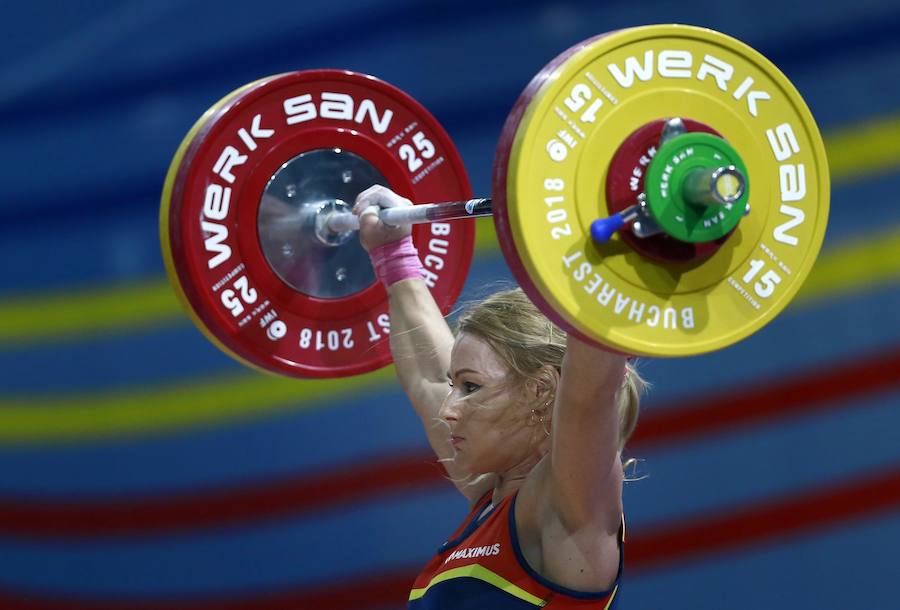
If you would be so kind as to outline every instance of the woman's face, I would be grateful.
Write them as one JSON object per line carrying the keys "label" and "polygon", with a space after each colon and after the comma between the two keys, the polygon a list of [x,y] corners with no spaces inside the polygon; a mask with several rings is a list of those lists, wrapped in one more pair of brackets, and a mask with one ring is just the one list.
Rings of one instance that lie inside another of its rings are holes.
{"label": "woman's face", "polygon": [[439,415],[449,426],[452,443],[456,451],[454,459],[456,466],[472,474],[503,473],[534,459],[534,445],[536,426],[529,420],[530,408],[523,403],[524,393],[508,387],[512,373],[485,341],[473,335],[460,333],[453,345],[449,372],[450,391],[441,408]]}

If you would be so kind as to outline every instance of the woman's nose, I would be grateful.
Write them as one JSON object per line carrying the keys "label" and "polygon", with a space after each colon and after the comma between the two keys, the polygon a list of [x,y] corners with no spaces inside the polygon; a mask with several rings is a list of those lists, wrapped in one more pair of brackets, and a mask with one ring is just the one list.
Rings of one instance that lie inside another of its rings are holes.
{"label": "woman's nose", "polygon": [[457,421],[459,416],[459,405],[457,400],[453,396],[451,392],[444,400],[439,411],[438,416],[445,421]]}

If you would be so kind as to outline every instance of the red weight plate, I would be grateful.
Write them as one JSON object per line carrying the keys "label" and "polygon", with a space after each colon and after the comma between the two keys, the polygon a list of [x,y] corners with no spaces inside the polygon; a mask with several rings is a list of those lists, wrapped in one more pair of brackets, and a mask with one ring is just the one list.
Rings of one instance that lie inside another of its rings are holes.
{"label": "red weight plate", "polygon": [[[635,203],[638,195],[644,191],[644,182],[647,168],[659,144],[665,120],[661,119],[646,124],[629,135],[617,150],[610,162],[605,189],[608,211],[611,216]],[[647,258],[665,263],[701,261],[713,255],[726,240],[730,234],[712,242],[700,243],[686,243],[664,234],[641,238],[634,235],[630,224],[618,231],[621,238],[635,250]],[[688,132],[702,132],[722,137],[720,133],[704,123],[684,118],[683,122]]]}
{"label": "red weight plate", "polygon": [[[216,105],[181,157],[177,155],[169,172],[175,176],[163,197],[161,226],[165,256],[170,257],[170,272],[200,328],[230,355],[268,371],[298,377],[339,377],[372,371],[389,363],[387,294],[376,280],[349,294],[331,299],[304,293],[282,279],[268,263],[256,225],[265,189],[278,170],[303,153],[337,148],[362,158],[383,176],[390,188],[418,203],[468,199],[472,195],[462,161],[447,133],[427,110],[402,91],[376,78],[346,71],[320,70],[286,74],[254,83]],[[412,234],[426,270],[426,280],[442,312],[448,313],[463,287],[474,248],[474,223],[463,221],[416,226]]]}

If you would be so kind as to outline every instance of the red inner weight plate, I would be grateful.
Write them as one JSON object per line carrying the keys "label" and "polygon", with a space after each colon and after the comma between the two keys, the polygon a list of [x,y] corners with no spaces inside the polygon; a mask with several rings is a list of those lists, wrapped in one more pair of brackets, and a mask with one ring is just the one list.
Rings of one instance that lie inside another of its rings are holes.
{"label": "red inner weight plate", "polygon": [[[643,192],[647,168],[659,145],[666,120],[660,119],[642,126],[630,134],[614,154],[607,172],[606,192],[607,206],[610,215],[620,212],[636,202],[638,195]],[[714,254],[728,238],[730,234],[712,242],[700,243],[685,243],[663,233],[643,238],[636,237],[629,223],[619,233],[623,240],[643,256],[664,263],[682,263],[705,260]],[[704,123],[682,117],[687,132],[702,132],[722,137],[720,133]]]}
{"label": "red inner weight plate", "polygon": [[[310,231],[279,244],[269,235],[271,211],[285,208],[284,221],[302,208],[288,209],[292,196],[305,201],[308,212],[310,200],[343,201],[351,207],[356,194],[379,182],[417,203],[470,199],[471,188],[460,157],[448,135],[430,113],[398,88],[365,75],[335,69],[289,73],[248,86],[213,112],[190,143],[178,165],[168,201],[163,201],[162,229],[168,231],[170,270],[202,330],[230,355],[265,370],[296,377],[339,377],[372,371],[391,362],[387,294],[375,276],[355,233],[342,246],[324,247]],[[413,239],[425,269],[425,280],[442,312],[447,315],[462,289],[474,250],[474,223],[463,220],[414,226]],[[324,284],[335,285],[336,293],[319,289]],[[321,159],[311,165],[302,159]],[[315,175],[302,174],[312,166]]]}

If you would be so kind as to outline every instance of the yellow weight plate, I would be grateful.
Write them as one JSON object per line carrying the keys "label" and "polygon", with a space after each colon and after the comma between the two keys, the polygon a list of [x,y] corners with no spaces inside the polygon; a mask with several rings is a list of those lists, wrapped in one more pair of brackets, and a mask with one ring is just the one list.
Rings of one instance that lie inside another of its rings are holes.
{"label": "yellow weight plate", "polygon": [[[510,267],[530,297],[567,330],[614,349],[639,355],[678,356],[703,353],[729,346],[763,327],[789,303],[810,271],[824,237],[829,201],[829,176],[823,143],[814,119],[796,89],[774,65],[747,45],[718,32],[689,26],[667,25],[640,27],[611,33],[575,46],[540,72],[523,94],[506,125],[496,155],[494,177],[495,225]],[[590,222],[609,215],[604,187],[611,158],[628,135],[648,122],[672,117],[690,118],[715,128],[739,153],[747,166],[751,188],[751,210],[724,245],[707,260],[684,263],[659,263],[636,253],[619,236],[600,246],[590,241]]]}

